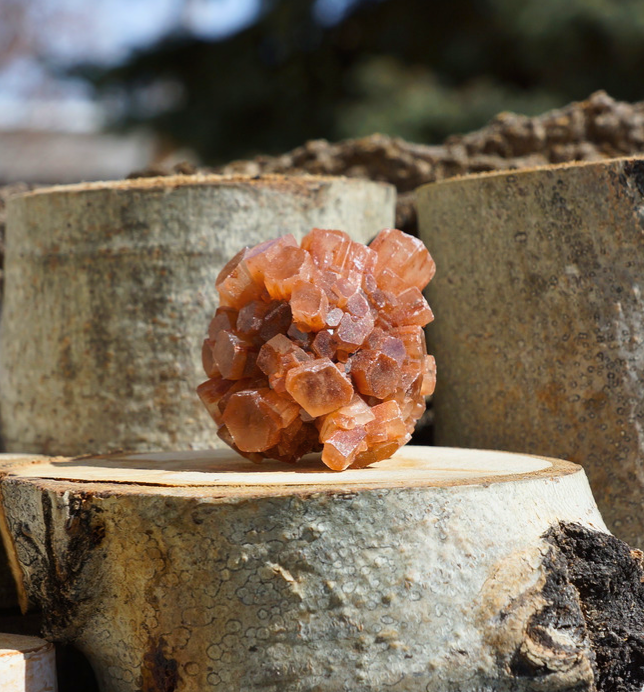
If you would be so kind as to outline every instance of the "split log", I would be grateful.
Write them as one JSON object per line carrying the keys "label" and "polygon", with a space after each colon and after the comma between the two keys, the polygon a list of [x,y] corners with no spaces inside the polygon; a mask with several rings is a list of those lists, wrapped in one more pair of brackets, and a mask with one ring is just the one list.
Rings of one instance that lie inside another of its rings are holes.
{"label": "split log", "polygon": [[637,548],[644,548],[644,515],[641,507],[644,490],[644,321],[644,233],[644,159],[615,159],[603,162],[559,166],[509,173],[466,177],[427,186],[417,191],[422,236],[440,268],[428,291],[428,298],[439,319],[428,335],[430,350],[435,356],[441,377],[434,398],[436,444],[498,449],[558,456],[584,465],[604,520],[615,534]]}
{"label": "split log", "polygon": [[[598,536],[601,544],[616,540],[607,534],[581,467],[562,461],[490,451],[404,447],[393,458],[370,468],[333,473],[313,457],[291,468],[273,461],[256,466],[224,450],[48,460],[6,469],[0,485],[6,542],[20,568],[22,602],[42,606],[46,635],[56,641],[71,642],[89,658],[103,692],[242,690],[246,692],[376,690],[455,692],[600,690],[594,632],[607,630],[598,605],[595,621],[585,615],[582,584],[573,584],[574,555],[597,554],[582,541],[576,550],[573,536]],[[590,573],[605,578],[616,559],[606,565],[597,563]],[[624,587],[636,605],[644,600],[630,583]],[[630,570],[641,590],[641,565]],[[624,560],[636,560],[625,546]]]}
{"label": "split log", "polygon": [[55,657],[55,649],[51,643],[36,637],[0,633],[0,680],[2,692],[57,692]]}
{"label": "split log", "polygon": [[9,199],[3,321],[0,343],[1,422],[6,450],[72,455],[128,450],[210,447],[220,445],[215,428],[194,391],[203,378],[200,354],[204,333],[216,307],[214,284],[221,267],[242,248],[291,231],[299,239],[313,227],[342,228],[359,241],[366,242],[394,220],[395,188],[384,184],[338,178],[227,177],[201,175],[87,184],[41,189]]}

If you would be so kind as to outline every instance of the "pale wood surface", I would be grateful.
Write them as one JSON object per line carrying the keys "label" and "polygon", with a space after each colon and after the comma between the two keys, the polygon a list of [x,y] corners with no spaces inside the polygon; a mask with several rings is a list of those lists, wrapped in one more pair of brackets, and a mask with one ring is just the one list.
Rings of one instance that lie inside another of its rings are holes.
{"label": "pale wood surface", "polygon": [[390,459],[364,469],[351,469],[338,473],[327,468],[317,455],[310,455],[295,465],[272,461],[255,464],[228,450],[214,450],[128,454],[72,459],[41,459],[23,466],[19,465],[7,469],[6,473],[13,477],[28,477],[63,481],[112,482],[139,485],[181,486],[252,487],[322,486],[327,487],[367,486],[388,487],[415,486],[441,486],[501,482],[542,475],[552,477],[578,472],[579,467],[559,460],[489,451],[448,448],[404,446]]}
{"label": "pale wood surface", "polygon": [[45,640],[35,637],[0,633],[0,691],[5,692],[53,692],[57,690],[54,646]]}

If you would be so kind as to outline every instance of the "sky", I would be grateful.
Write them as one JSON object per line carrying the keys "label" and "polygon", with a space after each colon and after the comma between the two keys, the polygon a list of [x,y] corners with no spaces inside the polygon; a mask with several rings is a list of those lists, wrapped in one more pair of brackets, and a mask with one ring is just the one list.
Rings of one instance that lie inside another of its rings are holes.
{"label": "sky", "polygon": [[[150,44],[170,33],[180,29],[205,40],[216,40],[241,30],[252,23],[260,10],[261,0],[90,0],[26,0],[30,9],[29,28],[34,37],[38,52],[48,60],[63,65],[86,61],[114,64],[124,60],[132,51]],[[100,106],[93,101],[89,87],[81,81],[52,77],[51,72],[32,52],[17,56],[0,69],[0,129],[60,129],[70,131],[94,131],[101,128],[104,118]],[[317,0],[316,16],[321,23],[328,24],[338,20],[354,0]]]}
{"label": "sky", "polygon": [[[150,44],[179,29],[206,40],[217,40],[241,30],[253,23],[260,11],[262,0],[90,0],[22,0],[29,9],[28,27],[36,49],[17,56],[5,65],[0,65],[0,130],[36,129],[88,132],[100,130],[105,120],[103,107],[93,100],[90,87],[82,81],[57,77],[34,53],[38,52],[48,61],[64,66],[80,62],[115,64],[125,60],[132,51]],[[357,0],[316,0],[314,16],[321,25],[328,26],[337,23]]]}
{"label": "sky", "polygon": [[[125,59],[131,50],[149,44],[180,27],[198,37],[208,39],[218,39],[242,29],[253,21],[260,7],[260,0],[94,0],[90,4],[85,0],[39,0],[45,2],[68,6],[70,14],[85,15],[84,21],[90,21],[90,29],[85,37],[67,32],[58,37],[49,37],[55,54],[74,60],[88,57],[101,62],[113,63]],[[86,11],[91,6],[91,12]]]}
{"label": "sky", "polygon": [[[216,40],[246,28],[256,19],[261,6],[261,0],[91,0],[27,0],[30,11],[29,27],[36,43],[38,52],[48,60],[63,66],[84,61],[113,64],[123,61],[132,51],[150,44],[179,29],[206,40]],[[105,120],[102,107],[94,101],[89,86],[79,80],[60,79],[32,53],[16,57],[0,68],[0,129],[42,129],[86,132],[100,130]],[[316,0],[314,16],[323,25],[331,25],[340,20],[357,0]]]}

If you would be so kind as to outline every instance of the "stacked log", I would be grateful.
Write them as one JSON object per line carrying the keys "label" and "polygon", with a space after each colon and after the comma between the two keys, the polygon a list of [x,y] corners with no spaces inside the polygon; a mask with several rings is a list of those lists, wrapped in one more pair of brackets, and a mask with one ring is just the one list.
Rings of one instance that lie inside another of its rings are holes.
{"label": "stacked log", "polygon": [[194,392],[201,379],[201,342],[216,306],[215,280],[222,267],[241,247],[291,232],[299,239],[314,227],[346,229],[353,238],[363,243],[393,222],[395,194],[391,186],[366,181],[325,178],[182,176],[166,178],[89,184],[42,189],[10,198],[3,325],[0,341],[1,422],[7,451],[76,455],[126,449],[206,448],[220,444],[214,428]]}
{"label": "stacked log", "polygon": [[43,608],[46,637],[75,644],[90,660],[102,689],[112,692],[242,690],[271,692],[417,690],[466,692],[642,689],[644,671],[631,663],[639,656],[644,600],[642,557],[606,532],[581,468],[569,463],[523,455],[439,448],[406,447],[377,467],[334,473],[312,458],[289,468],[275,461],[256,466],[225,451],[115,455],[105,458],[48,460],[7,469],[0,486],[7,542],[19,566],[22,601]]}

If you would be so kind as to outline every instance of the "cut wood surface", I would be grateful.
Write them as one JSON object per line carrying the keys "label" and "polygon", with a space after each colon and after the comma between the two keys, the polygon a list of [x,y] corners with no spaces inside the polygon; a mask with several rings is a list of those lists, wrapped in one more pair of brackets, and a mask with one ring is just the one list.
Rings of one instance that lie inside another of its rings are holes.
{"label": "cut wood surface", "polygon": [[[24,600],[43,609],[46,636],[77,645],[92,663],[103,692],[238,690],[336,692],[340,690],[456,691],[531,690],[537,677],[541,690],[593,690],[593,655],[584,627],[572,635],[564,616],[542,625],[550,639],[536,654],[528,623],[546,607],[545,589],[552,579],[552,544],[545,535],[561,522],[571,522],[608,537],[581,467],[556,460],[488,451],[405,447],[390,460],[366,469],[334,473],[312,458],[294,467],[271,463],[256,466],[224,451],[127,455],[76,459],[53,459],[5,468],[0,486],[7,542],[19,565]],[[541,672],[525,674],[511,662],[541,656]],[[567,637],[563,654],[558,642]]]}
{"label": "cut wood surface", "polygon": [[35,463],[19,465],[7,470],[11,477],[30,477],[42,479],[125,483],[133,486],[135,493],[140,491],[139,485],[181,486],[224,486],[236,492],[274,493],[283,487],[302,486],[308,493],[318,487],[405,487],[412,481],[413,485],[434,486],[514,480],[523,477],[563,475],[575,472],[577,467],[543,458],[481,450],[474,455],[467,450],[406,446],[392,458],[365,469],[348,469],[339,475],[322,464],[318,454],[311,454],[295,465],[268,460],[258,465],[238,456],[230,450],[215,450],[129,454],[77,459],[49,459],[42,457]]}
{"label": "cut wood surface", "polygon": [[55,657],[55,650],[52,644],[40,638],[11,634],[0,633],[0,689],[4,692],[57,692]]}
{"label": "cut wood surface", "polygon": [[41,189],[11,198],[9,202],[6,241],[3,328],[0,334],[1,431],[8,451],[74,455],[117,451],[183,448],[204,449],[221,444],[215,426],[194,391],[205,378],[201,362],[201,344],[216,307],[215,279],[222,268],[242,247],[292,232],[298,240],[314,227],[343,229],[356,240],[367,243],[382,229],[394,224],[395,188],[385,184],[345,178],[264,176],[258,177],[199,175],[84,184]]}

